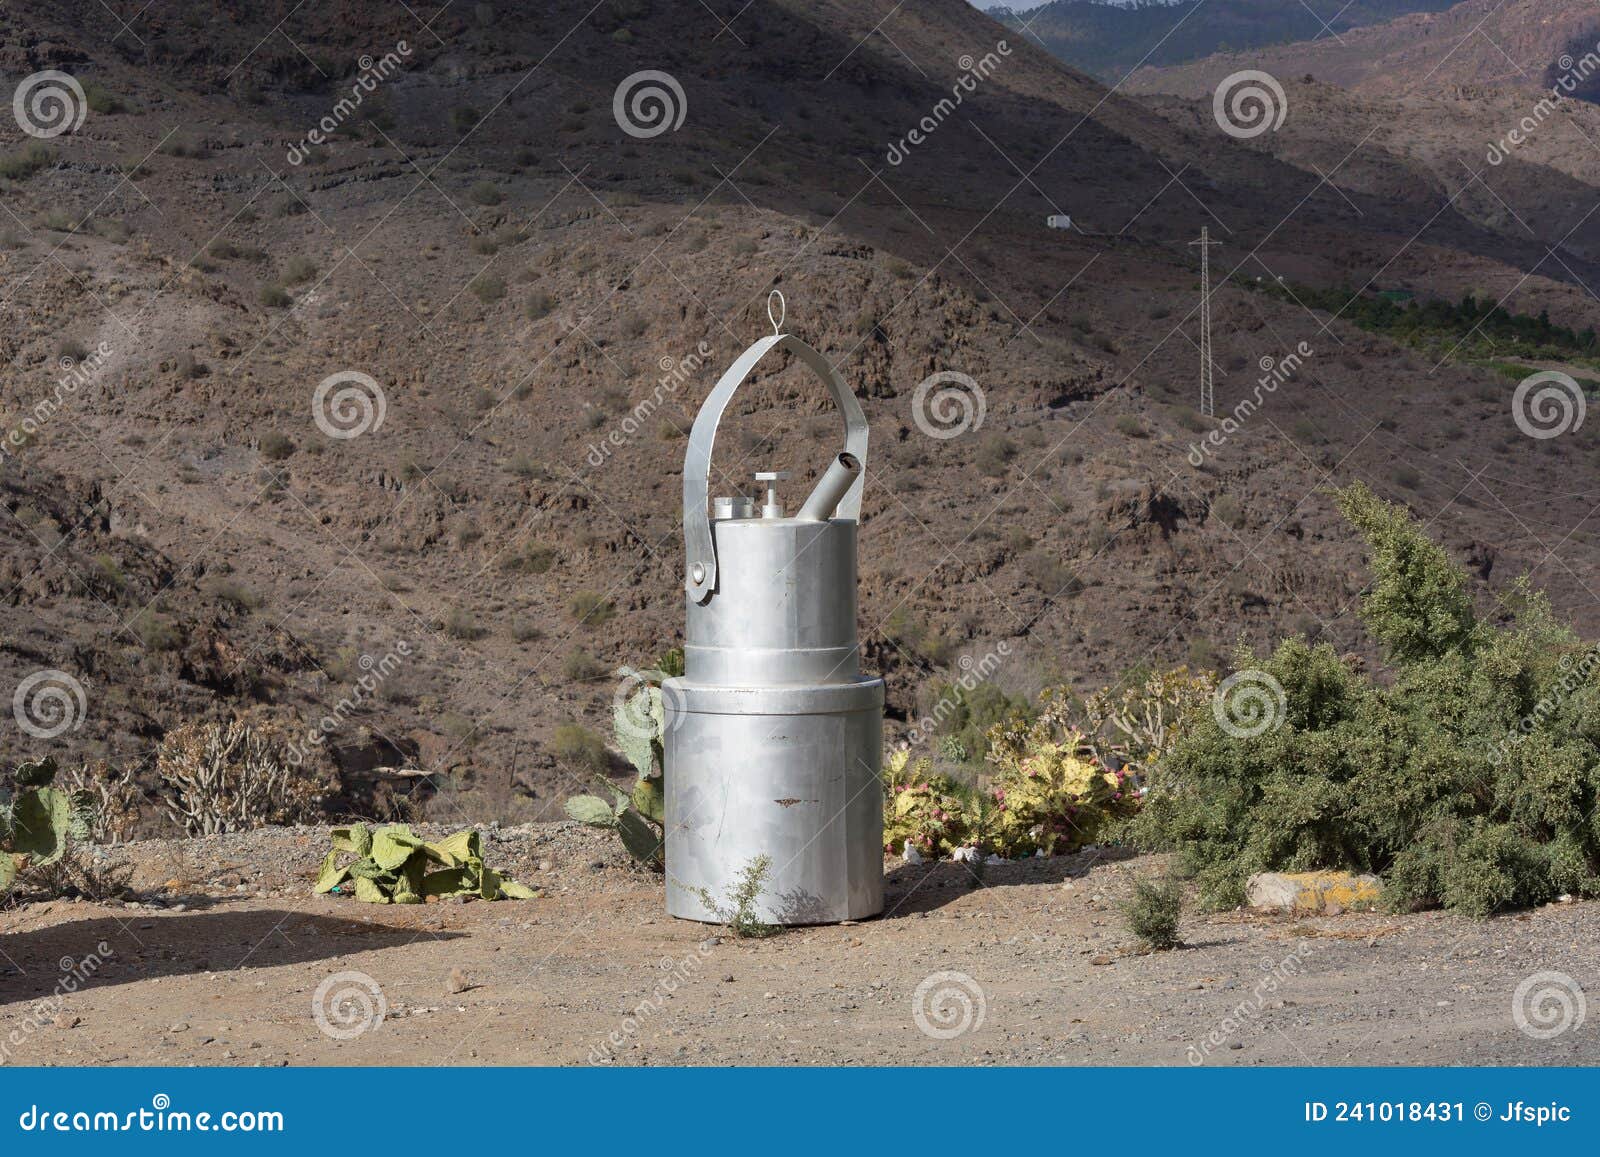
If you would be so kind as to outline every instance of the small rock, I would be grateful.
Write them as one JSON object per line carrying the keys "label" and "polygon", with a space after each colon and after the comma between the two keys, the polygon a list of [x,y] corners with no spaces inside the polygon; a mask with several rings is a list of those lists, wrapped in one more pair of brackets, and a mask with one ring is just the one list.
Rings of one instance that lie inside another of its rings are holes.
{"label": "small rock", "polygon": [[553,862],[547,859],[543,859],[538,862],[538,870],[542,872],[547,872],[553,870]]}
{"label": "small rock", "polygon": [[1245,1045],[1241,1042],[1230,1042],[1229,1047],[1230,1050],[1242,1050]]}
{"label": "small rock", "polygon": [[453,995],[467,991],[471,986],[465,973],[459,968],[453,968],[449,975],[447,983],[447,991]]}
{"label": "small rock", "polygon": [[731,974],[727,974],[722,978],[724,983],[732,983],[735,981],[735,977]]}
{"label": "small rock", "polygon": [[1358,906],[1371,908],[1381,897],[1382,882],[1375,876],[1333,871],[1300,873],[1257,873],[1247,880],[1246,900],[1251,908],[1289,912],[1339,914]]}
{"label": "small rock", "polygon": [[1097,955],[1090,960],[1091,965],[1096,966],[1106,966],[1114,963],[1113,957],[1106,955]]}
{"label": "small rock", "polygon": [[190,1025],[185,1022],[177,1022],[170,1026],[168,1032],[175,1033],[185,1032],[190,1029]]}

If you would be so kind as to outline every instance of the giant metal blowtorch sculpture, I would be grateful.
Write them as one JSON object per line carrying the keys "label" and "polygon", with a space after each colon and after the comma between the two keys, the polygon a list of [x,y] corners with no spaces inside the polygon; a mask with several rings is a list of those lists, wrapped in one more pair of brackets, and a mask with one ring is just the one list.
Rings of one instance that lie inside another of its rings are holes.
{"label": "giant metal blowtorch sculpture", "polygon": [[[686,452],[683,480],[687,606],[684,676],[663,684],[666,866],[669,914],[695,920],[716,920],[700,897],[723,898],[745,865],[763,854],[771,859],[766,887],[757,904],[757,917],[774,924],[812,924],[864,918],[883,907],[882,811],[879,781],[884,683],[859,672],[856,620],[857,525],[862,496],[869,429],[859,403],[841,377],[819,352],[783,330],[780,295],[772,335],[755,343],[724,373],[697,415]],[[845,443],[797,513],[785,516],[776,488],[786,474],[757,473],[767,492],[759,513],[750,497],[717,498],[708,514],[708,483],[716,428],[731,397],[767,352],[788,349],[823,380],[844,417]]]}

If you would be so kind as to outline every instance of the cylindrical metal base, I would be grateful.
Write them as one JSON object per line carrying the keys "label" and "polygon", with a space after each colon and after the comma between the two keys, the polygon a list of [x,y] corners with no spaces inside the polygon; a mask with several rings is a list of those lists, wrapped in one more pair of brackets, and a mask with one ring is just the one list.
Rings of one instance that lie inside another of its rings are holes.
{"label": "cylindrical metal base", "polygon": [[883,906],[882,804],[880,780],[884,683],[876,678],[829,685],[741,688],[705,686],[674,678],[665,682],[665,829],[668,912],[674,916],[711,923],[719,919],[702,898],[723,906],[745,865],[763,854],[771,860],[765,886],[755,905],[758,918],[771,924],[800,925],[860,919],[880,913]]}

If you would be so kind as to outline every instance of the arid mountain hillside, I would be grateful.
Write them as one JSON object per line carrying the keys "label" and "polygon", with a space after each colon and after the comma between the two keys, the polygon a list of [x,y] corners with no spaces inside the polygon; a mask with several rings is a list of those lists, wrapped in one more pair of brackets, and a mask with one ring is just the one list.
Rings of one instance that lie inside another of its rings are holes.
{"label": "arid mountain hillside", "polygon": [[1168,92],[1195,97],[1209,94],[1221,79],[1240,69],[1262,69],[1282,78],[1307,76],[1368,95],[1436,97],[1442,95],[1468,95],[1485,87],[1547,92],[1569,73],[1578,93],[1592,99],[1600,94],[1600,67],[1583,59],[1600,51],[1600,10],[1586,0],[1465,0],[1442,11],[1421,11],[1327,36],[1302,36],[1292,43],[1252,48],[1247,53],[1229,49],[1176,67],[1164,67],[1156,60],[1129,79],[1128,89],[1135,92]]}
{"label": "arid mountain hillside", "polygon": [[[0,729],[0,755],[100,756],[143,769],[163,731],[186,719],[250,708],[328,734],[342,771],[419,766],[456,818],[545,809],[584,778],[556,731],[573,720],[606,732],[619,664],[646,664],[680,639],[682,434],[721,369],[764,332],[771,289],[787,298],[787,327],[826,353],[861,395],[873,428],[861,546],[861,625],[868,666],[887,674],[896,724],[971,658],[1007,646],[996,680],[1010,692],[1111,680],[1135,663],[1222,663],[1237,639],[1258,647],[1296,629],[1370,655],[1355,615],[1366,574],[1326,489],[1358,478],[1411,505],[1493,593],[1525,571],[1592,634],[1600,631],[1593,426],[1543,440],[1519,431],[1505,372],[1361,330],[1338,310],[1304,308],[1276,284],[1483,294],[1579,330],[1600,323],[1588,250],[1494,227],[1404,166],[1346,187],[1188,111],[1109,92],[958,0],[669,4],[661,0],[411,7],[390,2],[113,5],[118,14],[24,0],[0,8],[0,65],[14,82],[53,70],[84,89],[81,125],[43,138],[0,123],[6,429],[0,689],[59,671],[84,690],[76,728]],[[723,489],[750,488],[753,470],[792,469],[791,502],[837,446],[840,425],[800,366],[775,363],[756,376],[718,441]],[[1218,415],[1261,399],[1237,425],[1197,415],[1198,232],[1212,234]],[[970,419],[930,403],[924,381],[963,374]]]}
{"label": "arid mountain hillside", "polygon": [[1056,0],[1022,11],[991,9],[991,14],[1069,64],[1109,82],[1119,81],[1131,70],[1145,64],[1155,67],[1175,65],[1221,52],[1250,52],[1267,46],[1339,36],[1360,27],[1418,11],[1432,12],[1447,8],[1457,0],[1357,0],[1335,3],[1325,0],[1287,4],[1279,0],[1196,0],[1128,5],[1082,0]]}

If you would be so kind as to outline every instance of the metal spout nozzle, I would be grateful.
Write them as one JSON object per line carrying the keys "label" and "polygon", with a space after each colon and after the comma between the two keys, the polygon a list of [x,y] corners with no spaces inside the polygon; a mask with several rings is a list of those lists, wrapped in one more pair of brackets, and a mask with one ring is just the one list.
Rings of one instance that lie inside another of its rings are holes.
{"label": "metal spout nozzle", "polygon": [[860,460],[848,452],[841,452],[830,465],[795,517],[799,519],[813,521],[826,521],[831,518],[839,504],[861,473]]}

